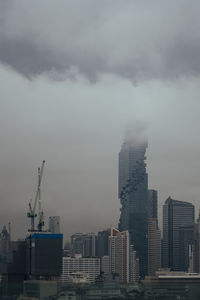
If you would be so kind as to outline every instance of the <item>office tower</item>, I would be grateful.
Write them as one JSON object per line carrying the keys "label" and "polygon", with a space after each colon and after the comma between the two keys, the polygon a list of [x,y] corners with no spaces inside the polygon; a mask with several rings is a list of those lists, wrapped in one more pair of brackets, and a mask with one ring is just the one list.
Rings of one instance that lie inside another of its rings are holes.
{"label": "office tower", "polygon": [[83,240],[84,234],[82,233],[76,233],[72,235],[71,236],[71,253],[72,251],[71,255],[74,256],[76,254],[83,254]]}
{"label": "office tower", "polygon": [[94,257],[96,253],[96,235],[94,233],[90,233],[90,234],[85,235],[83,242],[83,256],[88,257],[90,256],[91,257],[93,256]]}
{"label": "office tower", "polygon": [[96,254],[96,237],[95,233],[89,233],[85,234],[81,233],[76,233],[71,236],[71,240],[72,256],[73,256],[76,254],[80,254],[83,256],[95,256]]}
{"label": "office tower", "polygon": [[152,189],[148,191],[148,275],[154,275],[156,271],[160,268],[161,268],[161,236],[160,231],[158,227],[157,210],[157,191]]}
{"label": "office tower", "polygon": [[152,189],[149,189],[148,192],[148,218],[156,218],[156,219],[158,218],[157,213],[157,191]]}
{"label": "office tower", "polygon": [[96,245],[96,255],[100,257],[107,256],[108,254],[108,244],[110,232],[110,229],[109,229],[102,231],[98,232],[97,236]]}
{"label": "office tower", "polygon": [[[163,267],[167,267],[172,269],[176,271],[182,271],[183,266],[181,264],[180,251],[184,251],[181,248],[180,237],[182,228],[187,227],[194,226],[194,207],[191,203],[180,201],[174,200],[169,197],[165,202],[163,209]],[[184,247],[188,248],[190,241],[185,237],[185,243]]]}
{"label": "office tower", "polygon": [[199,215],[195,225],[194,226],[194,244],[192,249],[193,263],[193,271],[197,273],[200,273],[200,209],[199,211]]}
{"label": "office tower", "polygon": [[180,227],[179,232],[179,258],[180,270],[187,272],[188,272],[190,266],[190,270],[194,268],[191,266],[190,265],[190,259],[194,245],[194,225],[190,226]]}
{"label": "office tower", "polygon": [[96,257],[82,257],[80,253],[79,255],[75,255],[75,257],[63,257],[63,263],[61,279],[62,282],[76,282],[80,281],[78,282],[88,282],[90,283],[95,282],[96,278],[100,275],[100,258]]}
{"label": "office tower", "polygon": [[56,276],[60,276],[62,271],[62,255],[63,251],[62,247],[63,235],[61,234],[55,234],[44,232],[38,232],[40,233],[35,232],[28,235],[26,239],[27,247],[27,274],[29,278],[36,279],[40,278],[41,276],[45,276],[46,278],[50,278]]}
{"label": "office tower", "polygon": [[49,219],[49,231],[54,234],[59,234],[60,232],[60,217],[58,216],[50,216]]}
{"label": "office tower", "polygon": [[145,155],[147,146],[147,142],[137,138],[129,139],[127,137],[122,146],[119,156],[119,175],[118,190],[121,207],[121,211],[119,223],[119,230],[122,231],[128,230],[130,234],[130,243],[133,244],[140,262],[140,275],[143,276],[147,273],[147,239],[148,215],[147,211],[148,207],[148,177],[146,172]]}
{"label": "office tower", "polygon": [[157,225],[157,219],[155,218],[149,218],[148,221],[148,275],[155,275],[155,273],[160,267],[161,269],[161,235]]}

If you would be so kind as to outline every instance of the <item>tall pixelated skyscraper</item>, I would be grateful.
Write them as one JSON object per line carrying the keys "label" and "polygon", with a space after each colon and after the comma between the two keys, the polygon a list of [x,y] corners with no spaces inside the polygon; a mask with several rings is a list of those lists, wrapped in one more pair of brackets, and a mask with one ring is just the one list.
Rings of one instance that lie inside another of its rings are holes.
{"label": "tall pixelated skyscraper", "polygon": [[145,156],[147,145],[147,141],[137,136],[138,137],[126,137],[119,154],[119,174],[118,191],[121,204],[121,211],[119,223],[119,230],[122,231],[128,230],[130,234],[130,243],[133,244],[137,257],[139,257],[140,267],[140,275],[143,276],[147,273],[147,238],[148,216],[148,176],[146,172],[146,162],[145,164],[146,156]]}

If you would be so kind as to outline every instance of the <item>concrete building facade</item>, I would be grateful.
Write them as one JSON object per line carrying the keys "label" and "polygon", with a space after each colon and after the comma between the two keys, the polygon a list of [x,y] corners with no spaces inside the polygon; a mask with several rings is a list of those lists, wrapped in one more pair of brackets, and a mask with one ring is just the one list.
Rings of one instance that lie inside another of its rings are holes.
{"label": "concrete building facade", "polygon": [[80,275],[82,274],[86,279],[89,283],[95,282],[96,278],[100,275],[100,258],[98,257],[82,257],[81,255],[77,255],[74,257],[63,257],[63,263],[61,279],[62,282],[70,282],[72,277],[77,273]]}

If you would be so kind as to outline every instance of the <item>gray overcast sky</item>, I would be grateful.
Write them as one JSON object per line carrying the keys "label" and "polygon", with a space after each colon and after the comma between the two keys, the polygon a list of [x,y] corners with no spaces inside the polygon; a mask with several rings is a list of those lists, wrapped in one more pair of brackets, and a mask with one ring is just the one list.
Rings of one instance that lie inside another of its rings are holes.
{"label": "gray overcast sky", "polygon": [[193,202],[199,209],[200,189],[199,181],[200,165],[199,155],[200,151],[199,129],[200,125],[200,36],[199,1],[129,0],[66,0],[54,1],[0,0],[0,89],[1,93],[0,128],[1,149],[0,154],[0,197],[1,201],[0,226],[11,220],[14,238],[23,237],[29,225],[26,216],[29,199],[33,198],[37,179],[37,168],[45,158],[46,162],[42,187],[42,198],[45,215],[60,215],[65,239],[72,233],[79,231],[96,231],[118,223],[120,205],[117,196],[118,153],[120,149],[126,127],[134,127],[137,122],[146,124],[149,145],[147,155],[147,165],[149,176],[149,187],[158,189],[160,211],[163,203],[170,194],[172,198]]}

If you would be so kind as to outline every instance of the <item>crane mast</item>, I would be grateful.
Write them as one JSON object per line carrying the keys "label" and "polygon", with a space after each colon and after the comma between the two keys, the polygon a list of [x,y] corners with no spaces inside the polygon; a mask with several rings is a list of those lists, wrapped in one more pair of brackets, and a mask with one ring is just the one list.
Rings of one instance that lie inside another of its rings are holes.
{"label": "crane mast", "polygon": [[31,227],[30,231],[35,231],[35,219],[37,216],[36,211],[37,203],[38,205],[38,216],[39,220],[38,225],[38,231],[42,231],[42,227],[44,226],[44,214],[42,210],[41,209],[41,188],[40,190],[42,178],[44,169],[45,161],[46,160],[43,160],[41,168],[38,168],[38,181],[37,188],[34,201],[34,205],[32,207],[32,200],[30,200],[29,205],[29,210],[27,214],[27,217],[31,219]]}

